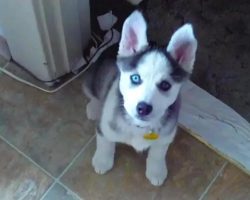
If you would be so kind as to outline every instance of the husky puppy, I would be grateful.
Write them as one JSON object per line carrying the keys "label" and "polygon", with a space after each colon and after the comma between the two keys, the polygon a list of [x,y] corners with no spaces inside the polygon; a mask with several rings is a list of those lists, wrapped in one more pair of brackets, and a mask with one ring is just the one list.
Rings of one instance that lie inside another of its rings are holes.
{"label": "husky puppy", "polygon": [[134,11],[124,22],[116,60],[105,61],[102,65],[95,65],[87,75],[84,87],[85,94],[90,98],[90,102],[87,106],[87,114],[89,118],[97,121],[96,136],[96,150],[92,160],[92,164],[96,172],[103,175],[113,167],[114,161],[115,147],[116,143],[124,143],[132,146],[135,150],[139,151],[148,150],[148,154],[146,162],[146,177],[154,186],[162,185],[167,176],[167,168],[165,158],[169,145],[173,140],[176,134],[178,115],[180,107],[180,90],[182,86],[189,77],[193,69],[197,46],[197,41],[194,36],[191,24],[185,24],[174,33],[170,40],[169,44],[165,47],[150,46],[148,42],[146,34],[147,26],[145,19],[140,11]]}

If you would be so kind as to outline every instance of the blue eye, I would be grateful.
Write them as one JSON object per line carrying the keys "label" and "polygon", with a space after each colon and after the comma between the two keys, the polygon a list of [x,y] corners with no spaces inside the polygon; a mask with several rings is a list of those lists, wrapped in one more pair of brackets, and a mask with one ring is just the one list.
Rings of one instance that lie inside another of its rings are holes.
{"label": "blue eye", "polygon": [[141,84],[142,80],[141,82],[141,78],[138,74],[134,74],[130,76],[130,81],[131,79],[132,84],[137,85]]}

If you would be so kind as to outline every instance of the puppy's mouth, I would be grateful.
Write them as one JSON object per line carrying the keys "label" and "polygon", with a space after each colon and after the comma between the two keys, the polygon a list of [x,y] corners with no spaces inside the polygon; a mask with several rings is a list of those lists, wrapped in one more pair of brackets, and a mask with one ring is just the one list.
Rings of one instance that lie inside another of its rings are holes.
{"label": "puppy's mouth", "polygon": [[141,116],[137,115],[136,118],[141,121],[146,122],[148,122],[150,118],[149,116]]}
{"label": "puppy's mouth", "polygon": [[147,117],[142,117],[138,115],[130,115],[127,111],[125,116],[130,123],[142,128],[145,127],[147,127],[150,121],[150,119],[147,115]]}
{"label": "puppy's mouth", "polygon": [[134,122],[134,123],[138,125],[138,126],[145,127],[151,124],[153,119],[152,116],[141,116],[137,115],[133,118],[135,119]]}

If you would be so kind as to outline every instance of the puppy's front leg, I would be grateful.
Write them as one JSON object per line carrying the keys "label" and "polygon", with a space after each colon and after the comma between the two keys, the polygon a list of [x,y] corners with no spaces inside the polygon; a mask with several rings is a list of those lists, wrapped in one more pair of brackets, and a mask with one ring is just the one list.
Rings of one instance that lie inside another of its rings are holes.
{"label": "puppy's front leg", "polygon": [[153,185],[158,186],[162,185],[167,176],[168,171],[167,170],[166,162],[165,158],[168,148],[169,144],[164,144],[166,145],[161,144],[157,144],[150,147],[148,154],[146,166],[146,176],[147,178]]}
{"label": "puppy's front leg", "polygon": [[97,120],[98,118],[99,115],[100,117],[101,109],[101,104],[100,100],[96,99],[95,97],[91,97],[89,102],[86,107],[86,114],[88,119],[93,120]]}
{"label": "puppy's front leg", "polygon": [[97,173],[99,174],[103,174],[110,170],[113,166],[114,160],[115,147],[115,143],[108,140],[103,136],[97,133],[99,132],[97,130],[96,143],[96,151],[92,159],[92,165]]}

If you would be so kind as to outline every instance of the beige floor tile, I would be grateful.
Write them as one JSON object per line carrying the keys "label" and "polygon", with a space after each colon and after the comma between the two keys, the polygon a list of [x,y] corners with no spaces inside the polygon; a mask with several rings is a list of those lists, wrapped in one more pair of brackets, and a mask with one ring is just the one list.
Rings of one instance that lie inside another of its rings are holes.
{"label": "beige floor tile", "polygon": [[226,167],[221,175],[216,181],[211,188],[206,196],[205,195],[205,200],[250,200],[250,176],[241,171],[241,170],[230,164]]}
{"label": "beige floor tile", "polygon": [[144,176],[145,170],[145,154],[138,154],[132,149],[125,146],[120,146],[116,155],[115,165],[112,171],[105,175],[98,175],[94,173],[91,164],[91,160],[95,147],[94,143],[90,145],[86,151],[76,163],[63,178],[62,181],[73,190],[77,192],[79,195],[87,200],[142,200],[146,199],[163,200],[167,199],[176,200],[186,199],[187,200],[198,199],[198,198],[224,162],[224,160],[218,156],[209,149],[187,134],[180,131],[179,134],[174,143],[170,148],[168,158],[169,176],[165,184],[161,187],[157,187],[151,186]]}
{"label": "beige floor tile", "polygon": [[52,180],[39,169],[32,164],[27,160],[6,144],[0,140],[0,150],[1,154],[0,171],[0,200],[38,200],[51,184]]}
{"label": "beige floor tile", "polygon": [[29,156],[36,162],[55,176],[58,176],[72,159],[80,150],[93,134],[93,124],[85,119],[85,110],[86,98],[83,96],[81,88],[82,80],[76,80],[55,94],[47,94],[17,82],[4,75],[1,75],[0,82],[0,134]]}
{"label": "beige floor tile", "polygon": [[79,198],[75,196],[76,195],[71,192],[73,191],[68,191],[64,188],[58,184],[56,184],[48,193],[44,198],[43,200],[79,200]]}

